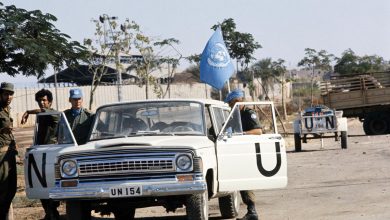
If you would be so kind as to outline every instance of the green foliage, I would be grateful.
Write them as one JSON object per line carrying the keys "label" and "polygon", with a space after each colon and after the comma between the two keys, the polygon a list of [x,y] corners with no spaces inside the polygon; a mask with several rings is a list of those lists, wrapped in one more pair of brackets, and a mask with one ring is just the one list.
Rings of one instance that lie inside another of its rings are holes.
{"label": "green foliage", "polygon": [[131,44],[139,30],[139,25],[133,21],[127,20],[123,23],[119,25],[116,20],[118,18],[105,15],[98,16],[99,18],[92,21],[95,25],[95,35],[94,39],[88,38],[84,40],[84,44],[88,49],[88,57],[87,61],[89,66],[89,71],[93,72],[93,77],[91,85],[89,108],[91,108],[94,100],[94,94],[104,75],[106,75],[108,71],[108,65],[114,61],[115,67],[121,74],[125,70],[119,59],[120,54],[129,54],[131,48]]}
{"label": "green foliage", "polygon": [[193,63],[197,65],[199,69],[200,64],[201,56],[200,54],[193,54],[195,55],[191,55],[185,58],[191,63]]}
{"label": "green foliage", "polygon": [[222,23],[212,26],[212,29],[216,30],[219,25],[221,26],[223,37],[231,58],[236,59],[241,62],[241,65],[247,65],[254,59],[253,55],[256,49],[262,48],[260,44],[254,40],[254,37],[249,33],[243,33],[236,31],[236,25],[233,19],[229,18],[230,19],[225,19]]}
{"label": "green foliage", "polygon": [[286,71],[286,67],[284,64],[285,61],[283,59],[279,59],[273,62],[271,58],[265,58],[253,64],[250,69],[254,72],[253,73],[255,78],[260,78],[261,80],[264,92],[267,93],[267,88],[273,85],[274,81],[276,81],[280,83],[287,81],[286,80],[284,75]]}
{"label": "green foliage", "polygon": [[186,68],[184,72],[190,73],[192,75],[188,78],[193,79],[195,80],[193,81],[200,82],[200,72],[199,65],[195,65],[193,64]]}
{"label": "green foliage", "polygon": [[[303,87],[297,88],[293,90],[293,97],[310,97],[311,93],[311,87],[309,86],[307,87]],[[315,96],[319,97],[320,95],[320,91],[319,87],[314,84],[313,88],[313,92]]]}
{"label": "green foliage", "polygon": [[342,57],[337,59],[336,66],[335,64],[334,71],[342,75],[351,74],[359,74],[371,72],[378,72],[387,70],[389,68],[388,64],[382,57],[375,55],[370,56],[366,55],[361,57],[355,54],[351,49],[347,49],[342,53]]}
{"label": "green foliage", "polygon": [[86,52],[84,47],[75,41],[69,41],[70,37],[60,31],[51,23],[57,21],[56,17],[50,14],[44,14],[38,10],[28,11],[24,9],[17,8],[13,5],[0,7],[0,72],[4,72],[12,76],[20,73],[27,76],[36,76],[39,78],[44,75],[44,70],[50,65],[57,69],[61,68],[65,64],[69,66],[78,64],[79,60],[85,59]]}
{"label": "green foliage", "polygon": [[[91,104],[92,106],[93,94],[97,87],[100,83],[101,79],[107,72],[106,66],[113,60],[115,61],[115,68],[121,72],[135,70],[139,79],[139,86],[145,85],[146,98],[148,98],[149,85],[153,85],[153,91],[160,97],[164,96],[167,91],[164,92],[158,82],[151,74],[154,71],[161,69],[163,64],[167,64],[170,70],[169,75],[171,78],[179,63],[181,55],[173,45],[181,43],[176,39],[172,38],[164,39],[160,41],[155,40],[143,34],[138,24],[134,21],[127,19],[121,24],[117,23],[117,17],[105,15],[100,15],[98,20],[94,20],[96,28],[94,39],[85,39],[84,43],[88,48],[90,52],[89,57],[89,63],[90,69],[94,74],[94,78],[92,83],[91,98]],[[119,58],[121,54],[126,55],[130,55],[133,53],[142,54],[142,60],[132,60],[129,66],[125,68]],[[179,54],[179,58],[163,56],[159,54],[158,49],[163,49],[168,46]]]}
{"label": "green foliage", "polygon": [[328,52],[324,50],[317,52],[315,49],[307,48],[305,50],[305,56],[298,64],[298,66],[303,66],[308,68],[309,69],[313,69],[313,71],[316,69],[326,70],[327,71],[331,71],[332,69],[331,63],[334,58],[334,54],[328,54]]}
{"label": "green foliage", "polygon": [[[144,60],[140,61],[136,61],[130,68],[136,69],[137,74],[141,80],[142,85],[139,86],[145,85],[146,99],[150,98],[149,97],[148,92],[149,85],[153,86],[153,90],[156,95],[160,98],[165,97],[169,89],[170,84],[168,82],[168,86],[164,93],[162,88],[157,81],[155,77],[150,74],[159,69],[163,68],[163,65],[169,65],[169,77],[173,77],[173,74],[179,64],[182,57],[181,53],[176,49],[176,45],[180,43],[179,40],[172,38],[164,39],[159,41],[150,38],[139,33],[136,38],[134,42],[135,47],[141,54]],[[179,55],[177,57],[161,56],[159,53],[168,47],[172,49]]]}

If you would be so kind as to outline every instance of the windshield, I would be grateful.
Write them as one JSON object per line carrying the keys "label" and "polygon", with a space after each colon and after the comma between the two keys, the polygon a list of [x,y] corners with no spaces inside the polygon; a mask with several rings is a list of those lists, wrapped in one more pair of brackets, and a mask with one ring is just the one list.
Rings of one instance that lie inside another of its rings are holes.
{"label": "windshield", "polygon": [[203,112],[204,112],[203,105],[197,102],[181,101],[166,101],[162,102],[153,102],[131,103],[113,105],[100,108],[96,114],[96,119],[93,128],[92,134],[90,139],[92,140],[144,135],[205,135]]}

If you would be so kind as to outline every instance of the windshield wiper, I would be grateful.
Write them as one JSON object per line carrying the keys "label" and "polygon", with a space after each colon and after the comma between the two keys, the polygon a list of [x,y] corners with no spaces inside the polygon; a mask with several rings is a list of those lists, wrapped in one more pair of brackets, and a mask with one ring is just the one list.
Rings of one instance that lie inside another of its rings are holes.
{"label": "windshield wiper", "polygon": [[128,134],[127,137],[136,136],[150,136],[157,135],[155,136],[168,135],[173,136],[176,134],[169,132],[162,132],[158,130],[153,130],[155,131],[143,131],[133,132]]}
{"label": "windshield wiper", "polygon": [[103,140],[109,139],[124,138],[128,136],[122,135],[119,136],[112,136],[102,137],[91,139],[90,140],[90,141],[94,141]]}

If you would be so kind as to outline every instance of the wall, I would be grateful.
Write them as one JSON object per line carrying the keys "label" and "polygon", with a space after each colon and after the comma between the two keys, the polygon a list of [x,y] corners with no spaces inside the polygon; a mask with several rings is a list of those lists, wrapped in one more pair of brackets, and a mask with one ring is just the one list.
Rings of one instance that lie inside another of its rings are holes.
{"label": "wall", "polygon": [[[30,115],[26,125],[20,125],[21,117],[25,111],[38,108],[38,106],[35,100],[35,93],[43,87],[39,88],[19,88],[15,90],[14,98],[11,104],[11,114],[14,120],[14,127],[29,127],[34,125],[35,121],[35,115]],[[210,98],[212,88],[209,86],[202,83],[197,83],[193,84],[174,84],[170,85],[170,92],[164,98]],[[99,106],[105,104],[116,102],[118,101],[118,91],[117,86],[99,86],[95,92],[94,99],[94,103],[92,107],[92,112]],[[53,102],[52,107],[60,111],[64,111],[66,109],[71,107],[68,99],[70,89],[76,87],[60,87],[56,89],[52,87],[49,88],[45,87],[53,93]],[[122,93],[123,101],[141,100],[145,98],[145,87],[140,87],[136,85],[122,85]],[[84,92],[84,107],[88,107],[89,105],[91,86],[86,86],[84,87],[78,87]],[[280,99],[280,94],[273,92],[273,96],[277,103]],[[157,99],[157,97],[151,90],[149,93],[149,99]],[[249,96],[249,90],[245,89],[246,96]],[[166,90],[166,85],[162,85],[163,89]],[[242,85],[238,85],[239,88],[242,88]],[[290,91],[290,89],[286,89],[286,91]]]}

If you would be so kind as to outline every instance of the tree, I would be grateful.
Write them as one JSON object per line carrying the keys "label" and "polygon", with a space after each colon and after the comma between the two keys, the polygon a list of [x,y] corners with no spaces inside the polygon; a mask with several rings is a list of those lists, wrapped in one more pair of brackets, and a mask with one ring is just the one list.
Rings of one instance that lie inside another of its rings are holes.
{"label": "tree", "polygon": [[[249,85],[249,89],[254,99],[253,95],[256,89],[250,72],[248,66],[251,61],[255,59],[253,55],[256,49],[263,48],[259,43],[255,41],[254,37],[249,33],[243,33],[236,31],[236,24],[232,18],[224,19],[224,20],[221,24],[217,24],[212,26],[212,30],[216,30],[218,26],[221,26],[223,37],[230,56],[232,59],[236,59],[237,65],[237,75],[241,75],[241,79],[242,78],[248,79]],[[238,64],[240,64],[241,68],[239,71]]]}
{"label": "tree", "polygon": [[368,55],[361,57],[355,54],[351,49],[346,49],[342,54],[342,58],[336,58],[336,63],[334,67],[334,71],[342,75],[353,74],[359,74],[373,72],[378,72],[387,70],[389,67],[388,65],[382,57],[375,55],[368,56]]}
{"label": "tree", "polygon": [[195,80],[200,82],[200,62],[201,56],[199,54],[194,54],[184,58],[189,61],[192,64],[187,68],[186,68],[185,72],[191,73],[192,76],[189,78],[197,79]]}
{"label": "tree", "polygon": [[281,85],[282,104],[283,110],[283,117],[285,121],[287,118],[286,102],[285,97],[286,99],[285,91],[285,87],[286,83],[290,80],[285,76],[286,71],[286,67],[284,64],[285,61],[282,59],[278,59],[277,61],[273,61],[272,64],[272,70],[273,74],[275,77],[276,81],[280,83]]}
{"label": "tree", "polygon": [[318,52],[314,49],[308,48],[306,48],[305,51],[306,56],[298,63],[298,66],[303,66],[307,68],[312,70],[311,83],[311,106],[313,103],[313,86],[314,76],[315,70],[320,70],[331,71],[332,69],[331,63],[334,58],[334,54],[328,54],[328,52],[324,50],[322,50]]}
{"label": "tree", "polygon": [[[182,56],[179,52],[175,47],[176,44],[180,44],[178,40],[173,38],[166,39],[159,41],[153,39],[140,33],[135,36],[135,40],[134,42],[135,48],[139,51],[142,56],[142,60],[139,60],[133,63],[129,68],[136,70],[138,76],[141,80],[140,86],[145,85],[145,89],[146,99],[150,98],[149,97],[149,85],[153,86],[153,90],[155,94],[159,97],[164,97],[169,89],[169,82],[165,93],[155,77],[151,73],[162,68],[164,64],[172,65],[172,69],[169,70],[169,76],[171,79],[174,72],[177,67]],[[173,49],[177,52],[178,57],[175,58],[167,56],[163,56],[160,54],[164,49],[165,47],[169,47]]]}
{"label": "tree", "polygon": [[44,72],[50,64],[57,70],[63,67],[64,64],[68,66],[77,65],[80,60],[84,60],[86,56],[86,52],[84,47],[79,42],[71,41],[69,36],[59,31],[52,23],[56,21],[56,17],[50,14],[44,14],[38,10],[28,11],[24,9],[18,8],[13,5],[4,7],[1,2],[0,13],[0,72],[4,72],[12,76],[19,74],[27,76],[35,76],[38,78],[44,76]]}
{"label": "tree", "polygon": [[259,82],[263,89],[263,91],[266,97],[265,98],[266,100],[269,99],[268,88],[272,87],[274,80],[281,84],[282,102],[283,109],[284,115],[284,119],[288,118],[287,117],[285,98],[285,84],[290,80],[285,77],[286,70],[286,66],[284,64],[285,61],[283,59],[279,59],[273,62],[271,58],[265,58],[253,64],[250,69],[252,73],[254,78],[261,79],[261,83]]}
{"label": "tree", "polygon": [[94,94],[98,86],[100,85],[102,77],[107,74],[109,65],[113,63],[118,74],[117,82],[118,86],[118,100],[122,102],[121,88],[122,84],[121,75],[125,70],[120,59],[121,54],[129,56],[132,42],[134,35],[138,34],[139,30],[139,25],[133,21],[127,19],[124,23],[119,25],[117,22],[117,17],[111,16],[105,14],[98,17],[100,18],[92,21],[95,25],[95,38],[93,39],[88,38],[84,40],[84,44],[88,49],[88,60],[89,70],[93,73],[93,78],[91,84],[89,108],[91,108],[94,100]]}
{"label": "tree", "polygon": [[222,30],[224,40],[230,55],[232,59],[236,59],[240,63],[242,68],[246,68],[251,61],[254,60],[253,53],[254,55],[255,50],[261,48],[261,45],[255,41],[253,36],[249,33],[243,33],[236,31],[236,24],[232,18],[225,19],[221,24],[215,24],[212,28],[214,31],[220,25]]}
{"label": "tree", "polygon": [[270,58],[265,58],[259,61],[258,61],[251,66],[251,70],[254,78],[261,79],[261,83],[259,82],[262,87],[263,91],[263,93],[267,96],[264,98],[268,99],[268,89],[272,86],[274,78],[272,68],[272,59]]}
{"label": "tree", "polygon": [[[118,71],[118,98],[121,102],[121,76],[123,72],[127,72],[135,70],[139,79],[139,86],[146,85],[145,93],[148,100],[149,94],[149,86],[151,83],[154,87],[154,92],[160,97],[165,96],[169,90],[170,82],[168,79],[168,86],[165,93],[154,77],[150,73],[162,68],[163,63],[168,65],[168,78],[172,78],[172,76],[179,63],[179,59],[160,55],[155,53],[155,48],[161,48],[167,45],[177,51],[173,45],[180,42],[173,38],[167,39],[160,41],[153,41],[141,32],[140,27],[135,21],[131,21],[127,19],[121,25],[117,21],[117,17],[104,14],[100,16],[98,20],[93,20],[96,26],[95,39],[85,39],[84,44],[89,48],[89,65],[90,69],[93,74],[93,80],[91,84],[91,93],[90,106],[92,106],[94,93],[100,83],[102,78],[107,72],[107,66],[114,61],[116,70]],[[135,53],[141,55],[140,59],[130,58],[127,62],[128,66],[126,68],[121,61],[121,56],[130,56]]]}

